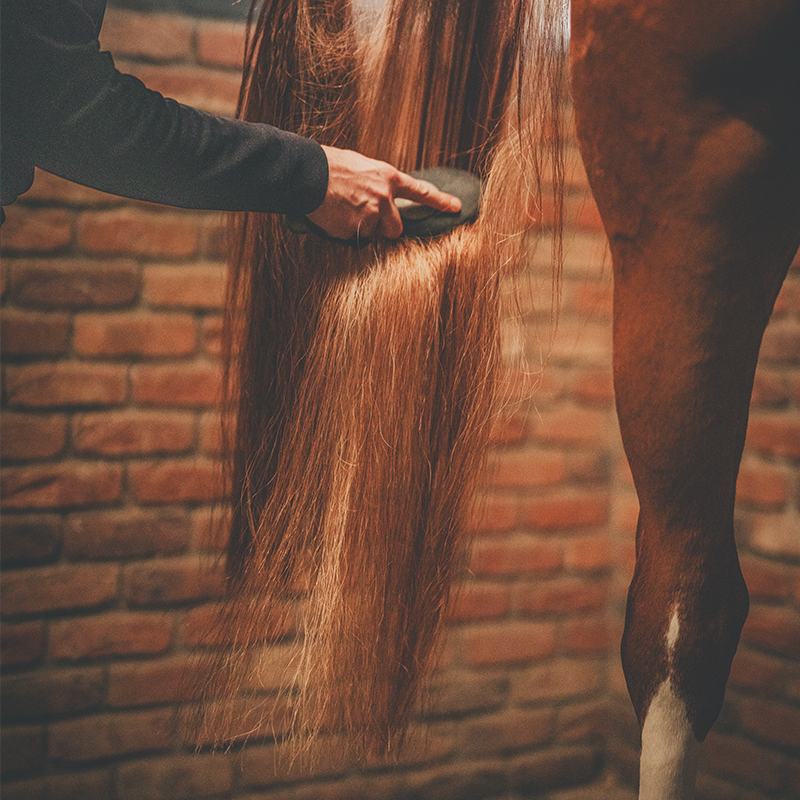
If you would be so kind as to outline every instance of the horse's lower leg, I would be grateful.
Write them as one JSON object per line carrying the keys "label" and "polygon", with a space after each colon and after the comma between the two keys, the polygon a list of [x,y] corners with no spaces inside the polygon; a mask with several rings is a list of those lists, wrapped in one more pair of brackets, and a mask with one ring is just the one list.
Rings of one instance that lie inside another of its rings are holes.
{"label": "horse's lower leg", "polygon": [[794,40],[800,27],[800,3],[770,0],[748,5],[712,0],[700,5],[670,0],[573,0],[573,86],[579,137],[590,180],[609,237],[615,276],[614,343],[615,388],[622,436],[640,501],[636,568],[629,595],[623,650],[623,667],[643,735],[641,798],[687,798],[693,793],[695,744],[705,737],[721,709],[725,684],[749,603],[732,536],[735,483],[746,431],[749,399],[762,334],[800,234],[800,67]]}

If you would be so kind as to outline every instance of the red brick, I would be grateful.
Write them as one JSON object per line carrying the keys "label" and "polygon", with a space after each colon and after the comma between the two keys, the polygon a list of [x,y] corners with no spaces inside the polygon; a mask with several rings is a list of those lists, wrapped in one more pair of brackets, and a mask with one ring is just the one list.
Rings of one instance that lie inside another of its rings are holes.
{"label": "red brick", "polygon": [[788,512],[784,514],[759,515],[751,520],[749,542],[750,546],[755,550],[770,556],[794,559],[800,558],[800,521],[795,513]]}
{"label": "red brick", "polygon": [[785,665],[782,660],[755,652],[744,647],[740,647],[737,651],[732,666],[728,685],[732,687],[755,690],[769,695],[778,692],[783,685],[786,671]]}
{"label": "red brick", "polygon": [[567,218],[572,220],[572,223],[577,229],[599,233],[604,233],[604,227],[598,210],[593,200],[589,198],[575,199],[569,198],[566,204],[565,214]]}
{"label": "red brick", "polygon": [[742,571],[746,581],[751,600],[759,600],[774,601],[783,599],[788,597],[790,593],[791,582],[788,570],[784,565],[752,557],[742,556],[741,561]]}
{"label": "red brick", "polygon": [[519,663],[534,660],[541,660],[552,655],[555,647],[555,626],[549,623],[515,622],[507,622],[469,626],[463,630],[463,649],[467,665],[482,666]]}
{"label": "red brick", "polygon": [[29,622],[17,624],[4,623],[1,630],[2,644],[0,648],[0,662],[3,667],[32,665],[41,659],[44,647],[44,626],[39,622]]}
{"label": "red brick", "polygon": [[2,683],[2,706],[4,723],[10,721],[30,721],[39,718],[50,718],[96,710],[101,706],[105,695],[105,676],[100,668],[85,670],[64,670],[16,675],[4,675]]}
{"label": "red brick", "polygon": [[22,570],[5,571],[2,575],[2,587],[4,614],[36,614],[75,609],[95,609],[106,605],[116,597],[118,570],[117,565],[62,565],[39,567]]}
{"label": "red brick", "polygon": [[577,280],[573,279],[563,281],[561,288],[561,312],[566,315],[577,315],[581,318],[611,320],[612,308],[611,276],[608,272],[606,282],[596,280],[594,276]]}
{"label": "red brick", "polygon": [[219,552],[224,548],[227,541],[230,517],[228,508],[216,504],[212,509],[202,508],[195,513],[193,521],[193,535],[192,540],[195,547],[202,552]]}
{"label": "red brick", "polygon": [[24,726],[13,727],[4,726],[0,735],[0,747],[2,751],[1,773],[4,779],[8,776],[23,774],[40,773],[44,767],[45,742],[45,731],[42,727]]}
{"label": "red brick", "polygon": [[109,8],[105,15],[100,37],[101,47],[116,55],[136,56],[159,61],[187,58],[191,55],[192,35],[192,24],[188,19],[175,15],[156,13],[145,14],[127,11],[117,8]]}
{"label": "red brick", "polygon": [[224,754],[181,754],[124,764],[120,766],[117,786],[118,800],[174,800],[215,796],[227,796],[232,786],[232,773],[234,766],[231,759]]}
{"label": "red brick", "polygon": [[599,536],[588,536],[572,537],[564,543],[565,553],[565,565],[571,569],[583,572],[594,572],[609,569],[613,566],[613,556],[610,542],[607,537],[598,535]]}
{"label": "red brick", "polygon": [[800,616],[788,608],[776,608],[754,605],[751,609],[742,633],[743,640],[759,647],[775,653],[791,657],[800,657]]}
{"label": "red brick", "polygon": [[193,414],[178,412],[171,413],[161,412],[124,410],[78,415],[73,419],[73,444],[77,453],[110,456],[127,454],[144,455],[185,452],[193,448],[195,436],[195,422]]}
{"label": "red brick", "polygon": [[[563,317],[559,322],[558,328],[549,351],[549,363],[577,366],[595,367],[610,363],[612,354],[611,326],[605,322],[576,317]],[[567,406],[552,413],[556,416],[552,421],[546,420],[547,426],[542,428],[543,438],[561,441],[561,437],[567,437],[567,441],[578,444],[594,444],[602,439],[603,433],[593,429],[592,415],[603,415],[599,410]],[[578,425],[578,429],[570,430],[570,425]],[[607,425],[611,418],[609,414]]]}
{"label": "red brick", "polygon": [[767,408],[784,406],[789,400],[791,395],[788,383],[784,375],[777,371],[772,371],[760,365],[756,371],[754,385],[751,397],[751,408]]}
{"label": "red brick", "polygon": [[465,721],[463,728],[463,751],[470,757],[485,757],[489,755],[498,755],[531,748],[546,742],[551,738],[554,726],[554,711],[537,709],[532,711],[514,710],[491,716],[483,716],[477,719]]}
{"label": "red brick", "polygon": [[98,465],[74,463],[64,463],[50,466],[10,467],[2,470],[3,503],[6,509],[15,509],[61,507],[79,507],[113,502],[120,497],[122,469],[119,465],[103,464]]}
{"label": "red brick", "polygon": [[787,315],[792,306],[792,296],[793,294],[791,285],[792,281],[788,279],[781,288],[775,302],[770,320],[770,326],[774,325],[779,320]]}
{"label": "red brick", "polygon": [[[187,731],[183,742],[190,747],[207,750],[213,746],[219,747],[221,742],[235,744],[243,739],[253,740],[280,737],[288,732],[291,720],[291,707],[289,701],[283,697],[262,698],[260,703],[239,703],[230,708],[231,718],[225,720],[222,733],[219,726],[198,728],[189,712],[187,721],[180,726]],[[320,797],[319,787],[315,787],[316,791],[308,800]],[[341,799],[349,800],[349,794]]]}
{"label": "red brick", "polygon": [[196,52],[198,61],[203,64],[235,68],[241,68],[244,60],[245,26],[238,23],[203,20],[198,25],[196,33]]}
{"label": "red brick", "polygon": [[63,354],[67,349],[70,331],[70,320],[66,315],[54,313],[48,314],[18,311],[13,309],[5,309],[0,320],[0,337],[2,337],[2,352],[4,356],[53,356]]}
{"label": "red brick", "polygon": [[736,778],[753,786],[772,791],[778,789],[782,782],[782,761],[779,756],[751,743],[728,736],[722,736],[713,732],[708,737],[703,747],[703,759],[712,771],[721,775]]}
{"label": "red brick", "polygon": [[800,323],[790,319],[778,321],[774,321],[770,324],[765,332],[758,358],[763,362],[782,362],[787,364],[800,365]]}
{"label": "red brick", "polygon": [[74,775],[63,773],[56,776],[38,778],[29,780],[15,781],[3,787],[3,800],[83,800],[87,798],[109,798],[114,796],[110,771],[104,770],[91,770],[87,772],[82,771]]}
{"label": "red brick", "polygon": [[602,662],[566,659],[560,658],[548,663],[534,666],[514,678],[512,696],[515,703],[540,703],[551,700],[562,700],[568,698],[575,698],[598,692],[602,687],[606,668]]}
{"label": "red brick", "polygon": [[62,415],[39,416],[5,411],[0,420],[0,447],[3,459],[37,460],[50,458],[57,455],[63,450],[66,439],[66,417]]}
{"label": "red brick", "polygon": [[566,461],[564,453],[559,451],[502,451],[493,461],[489,471],[493,485],[504,488],[529,488],[562,483],[566,476]]}
{"label": "red brick", "polygon": [[601,405],[610,405],[614,400],[614,393],[613,378],[610,369],[581,372],[576,378],[574,385],[575,398],[581,401]]}
{"label": "red brick", "polygon": [[223,321],[221,315],[209,315],[204,318],[202,322],[202,339],[203,351],[210,356],[218,356],[222,351],[222,341]]}
{"label": "red brick", "polygon": [[56,762],[77,764],[138,753],[159,752],[168,749],[172,741],[172,711],[167,709],[93,716],[50,725],[49,757]]}
{"label": "red brick", "polygon": [[559,531],[575,528],[596,527],[609,521],[610,505],[608,496],[601,493],[579,492],[571,492],[530,499],[525,501],[523,510],[524,518],[535,530],[550,531]]}
{"label": "red brick", "polygon": [[2,533],[2,547],[0,553],[3,564],[30,565],[54,559],[60,550],[62,541],[62,521],[58,515],[8,515],[3,516],[0,522],[0,529]]}
{"label": "red brick", "polygon": [[774,456],[781,457],[800,458],[800,415],[795,415],[759,412],[751,415],[747,431],[747,446],[761,452]]}
{"label": "red brick", "polygon": [[178,356],[192,354],[196,345],[196,331],[194,318],[187,314],[129,312],[116,314],[81,314],[75,317],[74,345],[77,352],[85,356]]}
{"label": "red brick", "polygon": [[533,614],[564,613],[568,614],[588,610],[598,610],[604,607],[607,599],[607,590],[604,584],[571,578],[560,578],[521,587],[518,591],[516,606],[522,611]]}
{"label": "red brick", "polygon": [[511,538],[494,538],[490,540],[478,540],[473,546],[470,559],[470,566],[476,575],[503,575],[546,574],[551,573],[561,568],[563,564],[563,553],[561,545],[556,542],[544,542],[525,536],[518,536]]}
{"label": "red brick", "polygon": [[542,411],[539,417],[531,420],[532,434],[537,441],[572,445],[595,446],[603,443],[607,433],[609,416],[607,412],[593,409],[579,408],[565,408],[552,411]]}
{"label": "red brick", "polygon": [[604,618],[589,618],[568,621],[565,626],[564,635],[564,647],[568,653],[579,655],[604,653],[608,650],[610,642],[610,635],[608,623]]}
{"label": "red brick", "polygon": [[507,693],[507,681],[505,675],[487,674],[472,671],[464,673],[447,671],[442,679],[436,680],[431,691],[431,714],[437,716],[462,715],[468,712],[483,711],[499,708],[505,704]]}
{"label": "red brick", "polygon": [[6,220],[3,224],[3,248],[5,253],[18,251],[39,252],[56,252],[69,245],[73,237],[73,222],[71,214],[63,209],[33,209],[17,204],[6,212]]}
{"label": "red brick", "polygon": [[233,71],[193,66],[173,65],[160,66],[121,60],[118,65],[120,69],[134,75],[144,82],[148,87],[180,102],[215,114],[234,115],[242,76]]}
{"label": "red brick", "polygon": [[201,688],[207,683],[209,666],[197,658],[190,660],[183,656],[153,661],[136,662],[111,667],[108,689],[108,702],[110,706],[120,708],[172,703],[198,699]]}
{"label": "red brick", "polygon": [[140,607],[169,605],[194,600],[203,600],[221,597],[224,587],[223,577],[219,568],[213,566],[208,560],[188,556],[132,565],[127,568],[125,576],[125,595],[132,607]]}
{"label": "red brick", "polygon": [[568,480],[569,483],[591,485],[609,482],[611,472],[606,454],[596,450],[591,451],[581,450],[570,450],[566,452]]}
{"label": "red brick", "polygon": [[218,363],[207,361],[157,365],[148,364],[134,367],[132,371],[133,398],[140,404],[164,406],[216,406],[220,396],[221,371]]}
{"label": "red brick", "polygon": [[215,413],[202,414],[200,421],[200,437],[199,446],[200,452],[212,455],[220,455],[223,449],[222,428],[219,414]]}
{"label": "red brick", "polygon": [[800,753],[800,708],[793,707],[780,703],[766,701],[762,699],[750,698],[743,698],[739,703],[738,708],[744,730],[758,740]]}
{"label": "red brick", "polygon": [[124,511],[77,514],[67,522],[64,534],[64,548],[67,555],[75,559],[109,559],[174,554],[187,549],[191,535],[191,522],[184,513],[172,512],[161,514],[128,509]]}
{"label": "red brick", "polygon": [[607,716],[607,707],[605,703],[595,701],[565,708],[559,715],[558,719],[557,734],[560,740],[570,742],[598,741],[606,735],[608,729]]}
{"label": "red brick", "polygon": [[470,582],[458,588],[449,617],[453,621],[459,621],[496,618],[504,616],[508,612],[510,592],[508,586],[484,583],[474,583]]}
{"label": "red brick", "polygon": [[737,482],[737,502],[755,506],[759,508],[776,510],[782,508],[788,499],[787,480],[785,472],[779,468],[748,458],[742,462]]}
{"label": "red brick", "polygon": [[612,523],[618,530],[630,538],[636,533],[639,511],[639,504],[638,499],[635,494],[619,495],[614,498],[613,518]]}
{"label": "red brick", "polygon": [[478,498],[473,509],[469,527],[473,532],[495,534],[509,532],[515,525],[517,520],[519,500],[516,496],[503,495],[496,493],[488,495],[483,495]]}
{"label": "red brick", "polygon": [[92,211],[81,214],[78,224],[78,242],[86,252],[94,254],[105,254],[157,256],[179,258],[193,255],[198,249],[198,218],[189,213],[176,211],[152,211],[136,206],[104,211]]}
{"label": "red brick", "polygon": [[218,462],[207,459],[199,458],[191,461],[183,461],[167,460],[159,462],[136,463],[129,466],[129,477],[131,490],[137,501],[144,503],[212,502],[222,497],[222,484]]}
{"label": "red brick", "polygon": [[515,413],[498,413],[492,420],[489,433],[489,444],[491,448],[523,442],[527,434],[527,416],[521,412]]}
{"label": "red brick", "polygon": [[133,261],[125,260],[92,263],[85,260],[40,260],[23,260],[13,265],[11,292],[14,302],[18,305],[48,309],[122,306],[134,302],[138,297],[140,280],[136,266]]}
{"label": "red brick", "polygon": [[144,273],[144,287],[143,296],[146,301],[155,306],[206,309],[222,309],[225,293],[225,274],[223,265],[215,264],[193,264],[180,266],[163,265],[146,267]]}
{"label": "red brick", "polygon": [[79,405],[114,405],[124,401],[127,393],[127,365],[91,364],[76,362],[61,362],[54,364],[40,364],[18,367],[8,367],[6,371],[6,389],[9,405],[16,408],[40,408]]}
{"label": "red brick", "polygon": [[172,644],[172,620],[168,614],[154,613],[126,613],[120,612],[91,617],[61,621],[52,624],[50,639],[51,654],[56,659],[74,661],[112,656],[149,655],[164,653]]}

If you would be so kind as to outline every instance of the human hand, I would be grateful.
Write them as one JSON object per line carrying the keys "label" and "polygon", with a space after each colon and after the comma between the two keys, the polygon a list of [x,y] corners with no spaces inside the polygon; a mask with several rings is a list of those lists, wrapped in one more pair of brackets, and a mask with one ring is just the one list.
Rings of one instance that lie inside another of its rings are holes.
{"label": "human hand", "polygon": [[362,237],[366,239],[376,236],[395,239],[401,235],[403,226],[395,201],[400,198],[448,212],[459,212],[462,203],[458,198],[440,191],[430,183],[416,179],[383,162],[368,158],[356,152],[323,146],[328,161],[329,173],[328,190],[321,206],[306,216],[310,221],[334,238],[347,239]]}

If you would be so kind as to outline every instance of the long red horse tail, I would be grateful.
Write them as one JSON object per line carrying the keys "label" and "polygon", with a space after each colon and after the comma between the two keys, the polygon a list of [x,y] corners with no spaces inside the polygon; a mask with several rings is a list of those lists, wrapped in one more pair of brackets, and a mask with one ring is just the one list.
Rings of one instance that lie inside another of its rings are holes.
{"label": "long red horse tail", "polygon": [[[358,248],[286,232],[272,216],[249,214],[235,220],[228,309],[226,382],[231,424],[228,436],[232,509],[227,561],[229,586],[216,636],[227,645],[217,652],[205,710],[207,725],[218,743],[264,728],[264,714],[288,707],[295,740],[308,743],[323,732],[339,733],[359,754],[393,751],[401,742],[432,659],[454,578],[461,566],[472,489],[483,459],[495,396],[495,371],[499,362],[499,290],[501,274],[521,260],[528,232],[538,220],[543,154],[551,151],[558,126],[562,53],[542,21],[556,17],[554,9],[535,14],[525,0],[393,0],[376,15],[354,12],[346,0],[266,0],[252,29],[240,114],[388,161],[405,170],[445,164],[474,170],[488,180],[480,221],[434,240],[377,243]],[[282,637],[288,653],[283,693],[276,698],[261,692],[266,642]]]}

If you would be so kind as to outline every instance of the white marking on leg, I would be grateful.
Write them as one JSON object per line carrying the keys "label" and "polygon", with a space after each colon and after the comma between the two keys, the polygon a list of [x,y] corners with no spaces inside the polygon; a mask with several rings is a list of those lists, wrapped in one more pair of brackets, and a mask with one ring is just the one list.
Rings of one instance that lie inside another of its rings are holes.
{"label": "white marking on leg", "polygon": [[667,651],[670,656],[673,652],[680,631],[679,614],[678,616],[679,608],[677,603],[673,610],[672,616],[671,616],[666,638],[667,646]]}
{"label": "white marking on leg", "polygon": [[693,797],[699,747],[687,718],[685,705],[675,692],[670,678],[662,683],[647,712],[642,732],[642,749],[640,761],[640,779],[639,800],[689,800]]}
{"label": "white marking on leg", "polygon": [[[689,723],[685,703],[676,693],[671,676],[661,684],[647,711],[642,731],[642,750],[640,760],[640,777],[639,800],[689,800],[693,797],[699,750],[699,745]],[[671,616],[666,636],[666,649],[668,656],[672,655],[680,632],[679,611],[677,604]]]}

